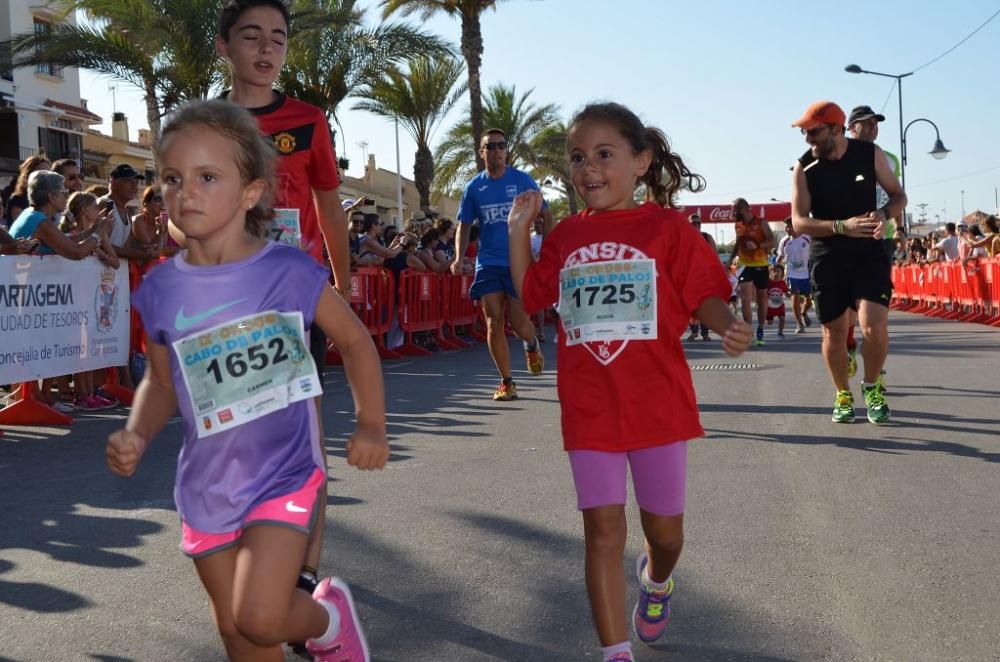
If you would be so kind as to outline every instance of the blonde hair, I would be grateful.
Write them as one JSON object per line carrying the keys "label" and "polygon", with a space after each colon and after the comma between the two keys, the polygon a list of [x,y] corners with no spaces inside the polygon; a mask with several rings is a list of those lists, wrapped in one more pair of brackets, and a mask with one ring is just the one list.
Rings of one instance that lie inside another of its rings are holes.
{"label": "blonde hair", "polygon": [[72,231],[75,226],[78,227],[81,220],[81,214],[84,209],[92,204],[97,204],[97,197],[89,193],[83,192],[74,192],[69,198],[67,205],[68,214],[64,215],[61,221],[59,229],[64,233]]}
{"label": "blonde hair", "polygon": [[195,127],[204,127],[231,141],[235,146],[236,163],[244,185],[260,180],[265,182],[264,190],[256,205],[247,211],[245,217],[245,230],[253,236],[264,237],[274,217],[271,201],[274,188],[276,153],[274,147],[263,138],[256,120],[245,109],[223,100],[192,101],[180,107],[167,117],[154,150],[158,160],[166,140],[171,134]]}

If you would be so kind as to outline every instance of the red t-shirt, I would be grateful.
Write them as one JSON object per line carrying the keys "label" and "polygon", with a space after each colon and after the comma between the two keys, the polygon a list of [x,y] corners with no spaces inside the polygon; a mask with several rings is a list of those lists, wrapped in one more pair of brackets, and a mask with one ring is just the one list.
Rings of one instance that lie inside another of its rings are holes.
{"label": "red t-shirt", "polygon": [[787,283],[783,280],[770,280],[768,286],[768,313],[774,312],[779,313],[784,312],[785,302],[785,297],[789,291]]}
{"label": "red t-shirt", "polygon": [[340,183],[336,166],[336,157],[325,115],[319,108],[278,93],[276,101],[265,107],[248,109],[256,118],[264,135],[273,143],[279,154],[274,208],[298,209],[303,249],[321,264],[326,264],[323,255],[323,239],[312,194],[312,190],[329,191],[336,190]]}
{"label": "red t-shirt", "polygon": [[[693,313],[707,297],[729,300],[731,285],[717,255],[680,213],[648,203],[632,210],[593,213],[588,210],[564,220],[546,237],[538,260],[529,267],[523,286],[524,308],[530,313],[560,302],[561,317],[558,351],[558,393],[561,404],[564,445],[567,450],[625,451],[662,445],[703,436],[691,376],[679,338]],[[603,336],[610,340],[583,340]]]}

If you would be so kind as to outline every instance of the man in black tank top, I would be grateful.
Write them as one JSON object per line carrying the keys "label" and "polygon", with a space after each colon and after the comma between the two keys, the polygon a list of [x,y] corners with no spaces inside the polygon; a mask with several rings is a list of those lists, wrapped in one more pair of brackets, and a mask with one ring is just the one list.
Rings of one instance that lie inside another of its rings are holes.
{"label": "man in black tank top", "polygon": [[[862,386],[870,422],[880,424],[889,421],[889,410],[879,376],[888,351],[888,307],[892,292],[891,263],[881,244],[887,218],[897,217],[905,207],[906,197],[882,150],[873,143],[849,139],[844,134],[846,115],[837,104],[827,101],[813,103],[793,126],[800,128],[811,148],[800,157],[794,168],[793,185],[793,226],[797,232],[809,234],[813,239],[810,251],[810,277],[817,314],[823,327],[823,356],[837,391],[832,420],[837,423],[854,421],[853,396],[850,390],[846,341],[851,309],[857,308],[863,333],[864,380]],[[882,208],[876,208],[875,188],[877,182],[890,198]]]}

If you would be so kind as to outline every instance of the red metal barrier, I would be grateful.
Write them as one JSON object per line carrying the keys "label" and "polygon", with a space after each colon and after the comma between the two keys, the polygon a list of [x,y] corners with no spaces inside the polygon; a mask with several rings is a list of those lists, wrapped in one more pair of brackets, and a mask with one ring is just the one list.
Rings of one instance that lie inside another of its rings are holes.
{"label": "red metal barrier", "polygon": [[480,307],[470,296],[470,291],[474,276],[470,274],[463,274],[450,276],[449,303],[447,314],[447,322],[453,331],[461,328],[466,338],[486,342],[486,337],[482,330],[476,327],[482,322],[482,315]]}
{"label": "red metal barrier", "polygon": [[416,344],[413,339],[413,333],[423,331],[429,331],[439,345],[444,344],[441,332],[444,324],[444,307],[442,300],[441,276],[433,273],[415,272],[408,269],[400,273],[400,299],[398,311],[399,325],[404,334],[404,344],[397,349],[402,355],[430,355],[431,351]]}
{"label": "red metal barrier", "polygon": [[[381,359],[402,359],[402,354],[388,348],[387,337],[395,311],[396,303],[395,296],[396,290],[394,276],[390,270],[377,267],[363,267],[351,272],[351,295],[349,304],[357,317],[361,320],[372,337]],[[342,358],[331,345],[327,352],[327,364],[342,364]]]}
{"label": "red metal barrier", "polygon": [[937,262],[929,264],[894,267],[892,273],[894,289],[892,307],[910,312],[946,319],[987,324],[1000,327],[1000,257],[988,258],[974,258],[966,262]]}

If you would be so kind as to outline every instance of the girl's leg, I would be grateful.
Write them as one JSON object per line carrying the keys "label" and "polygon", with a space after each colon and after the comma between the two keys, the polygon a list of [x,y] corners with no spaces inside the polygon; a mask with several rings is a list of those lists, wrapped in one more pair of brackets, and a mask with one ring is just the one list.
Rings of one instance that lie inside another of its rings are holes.
{"label": "girl's leg", "polygon": [[669,578],[679,558],[683,544],[683,519],[686,485],[687,442],[678,442],[641,450],[629,452],[629,461],[646,541],[646,550],[649,557],[647,572],[653,583],[661,584]]}
{"label": "girl's leg", "polygon": [[230,659],[254,662],[278,662],[285,659],[281,644],[289,640],[302,640],[322,635],[326,630],[329,618],[326,609],[314,601],[306,592],[293,589],[308,539],[301,533],[285,527],[258,525],[245,529],[239,546],[194,560],[202,582],[209,594],[214,616]]}
{"label": "girl's leg", "polygon": [[627,529],[624,505],[610,505],[583,510],[586,555],[585,568],[587,589],[594,623],[602,646],[611,646],[629,640],[623,615],[625,610],[625,584],[622,565]]}
{"label": "girl's leg", "polygon": [[229,659],[250,662],[283,662],[284,656],[280,646],[262,647],[258,646],[244,636],[236,626],[233,603],[236,563],[239,547],[234,547],[194,560],[199,577],[209,596],[213,617],[221,637]]}
{"label": "girl's leg", "polygon": [[650,580],[658,585],[666,582],[672,573],[679,559],[683,545],[683,513],[677,515],[667,516],[660,515],[640,509],[641,522],[646,541],[646,549],[649,559],[647,567],[647,573]]}

